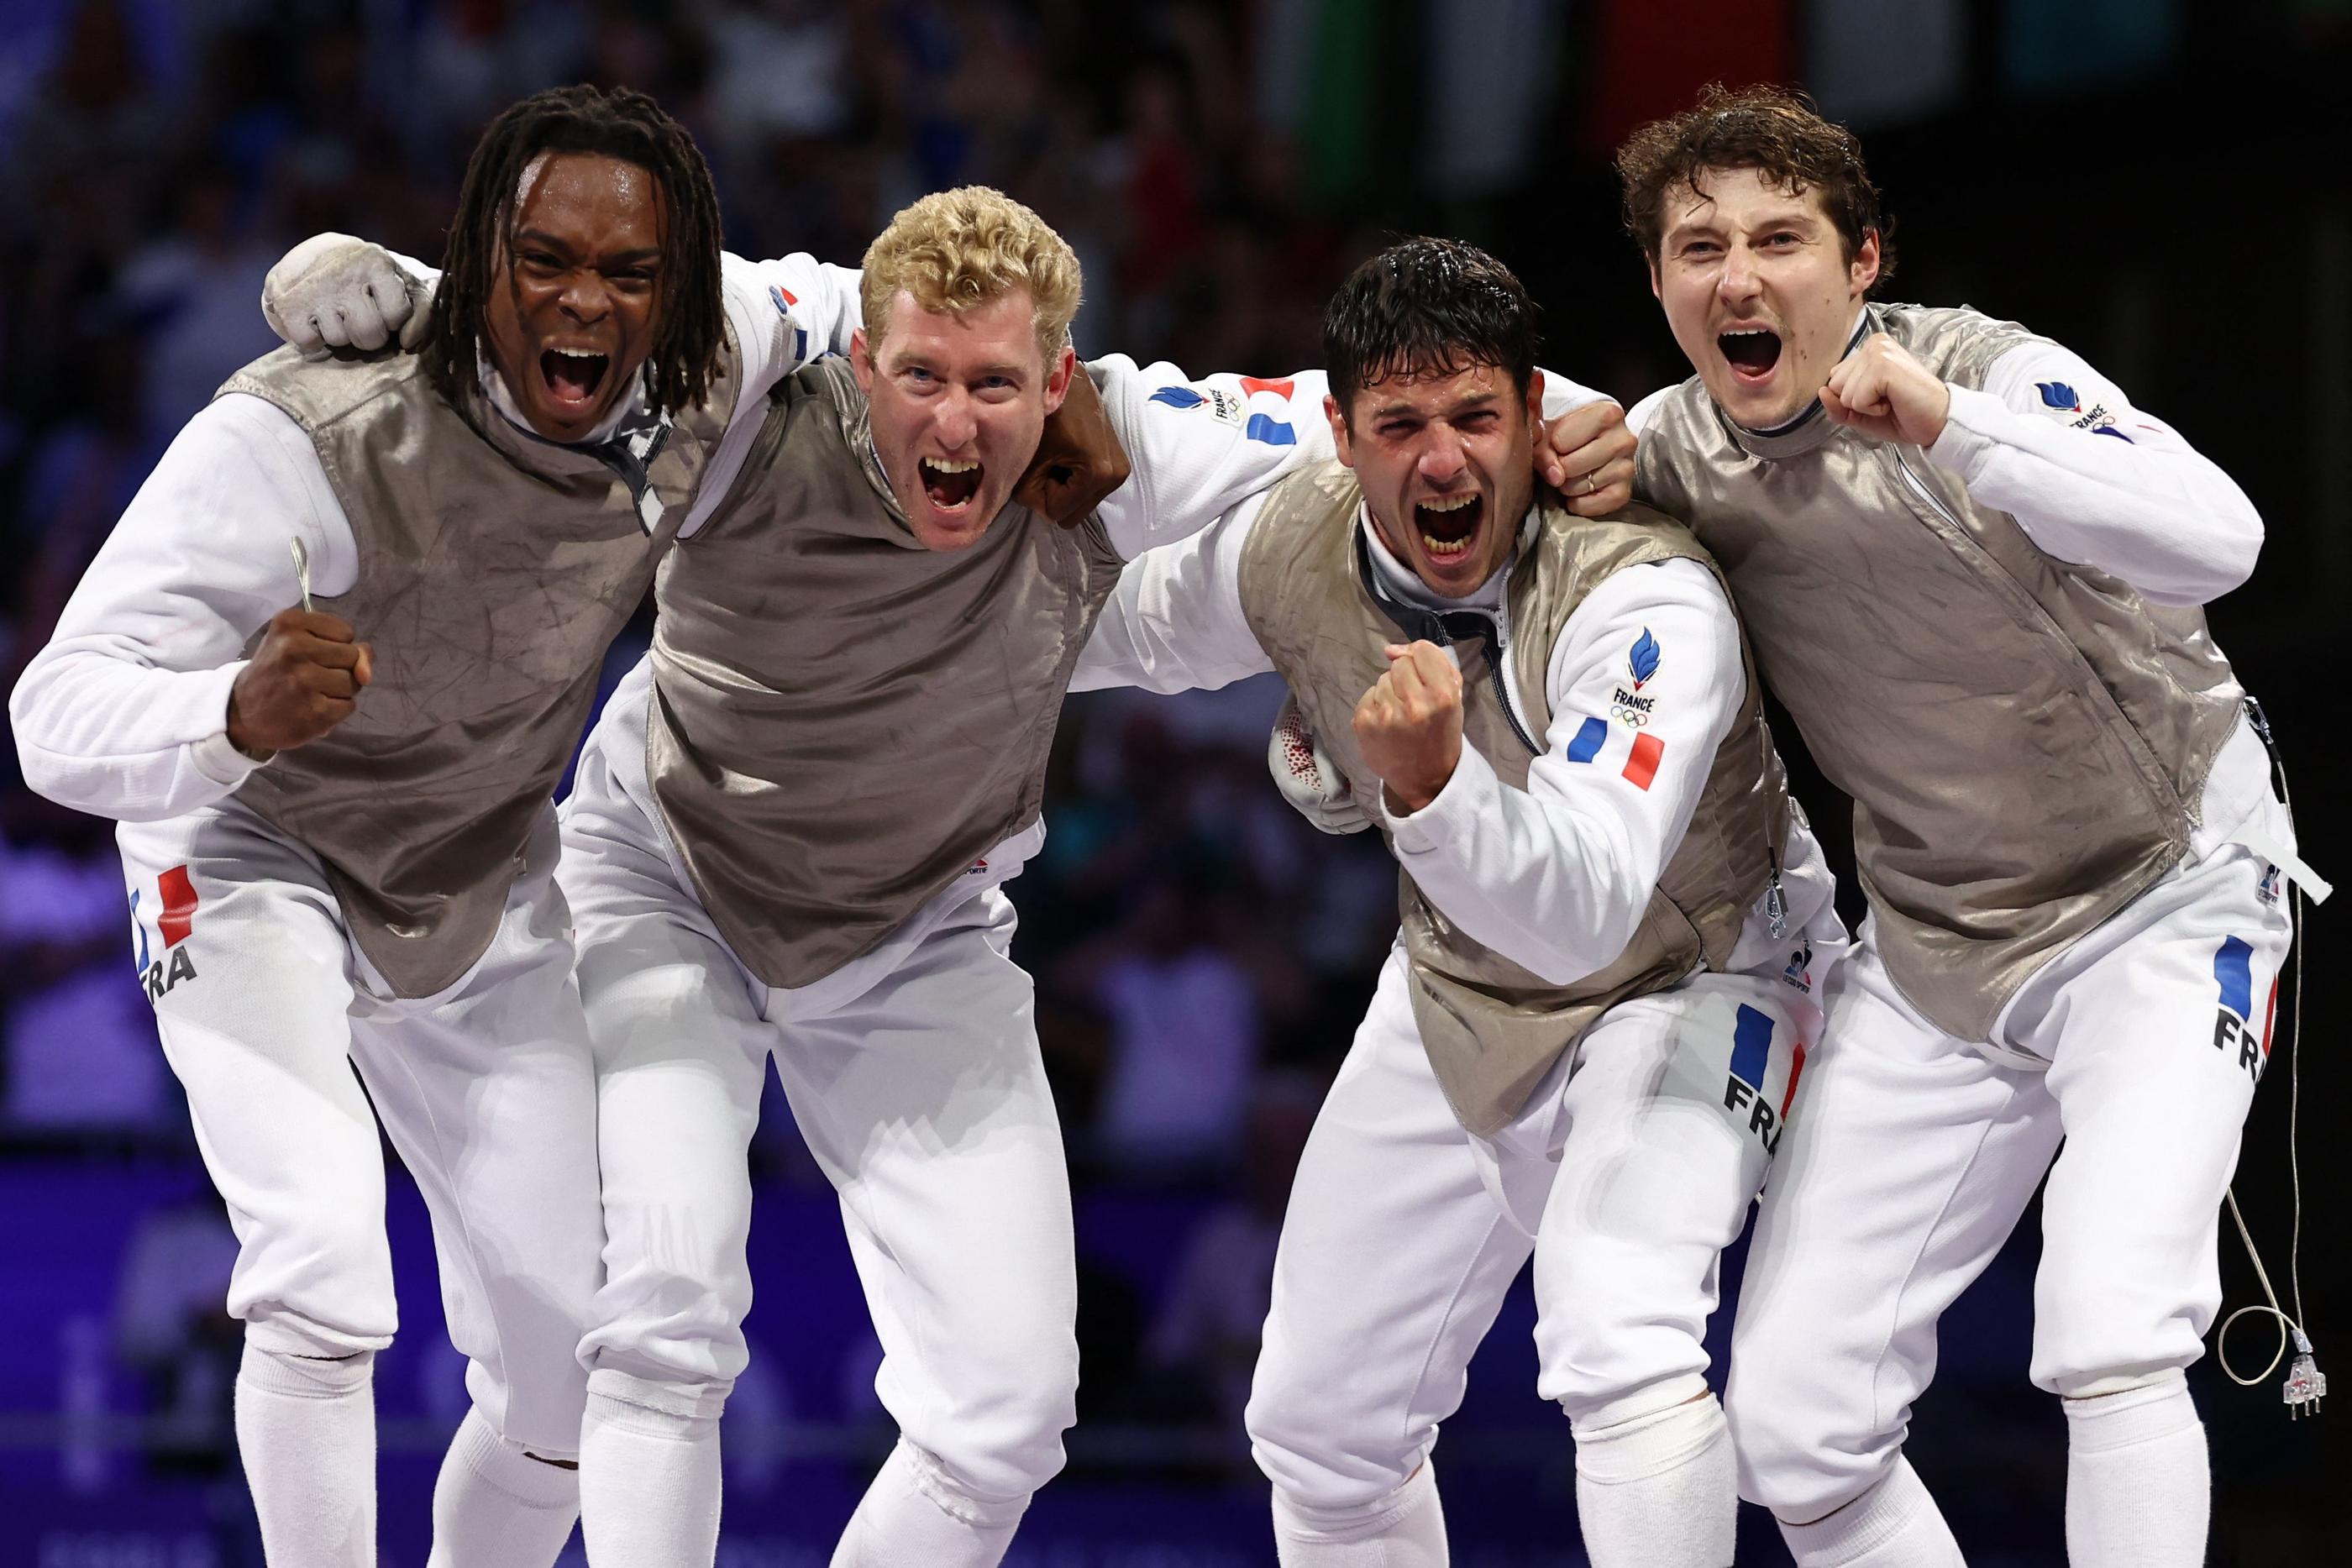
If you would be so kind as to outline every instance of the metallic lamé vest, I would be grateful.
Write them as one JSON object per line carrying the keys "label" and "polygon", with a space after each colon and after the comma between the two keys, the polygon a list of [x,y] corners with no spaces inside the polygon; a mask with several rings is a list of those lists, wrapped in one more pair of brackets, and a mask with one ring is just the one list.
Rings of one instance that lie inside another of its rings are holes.
{"label": "metallic lam\u00e9 vest", "polygon": [[731,340],[705,404],[675,419],[644,470],[658,518],[620,469],[584,449],[550,444],[517,429],[477,394],[455,410],[429,386],[420,356],[312,363],[284,349],[247,366],[221,389],[267,399],[306,429],[354,535],[360,567],[351,591],[316,603],[350,622],[373,650],[373,676],[351,717],[320,739],[282,754],[247,779],[236,798],[320,856],[354,940],[399,996],[431,996],[460,979],[490,944],[534,820],[546,809],[591,710],[604,650],[639,605],[723,431],[736,395]]}
{"label": "metallic lam\u00e9 vest", "polygon": [[[1702,965],[1727,964],[1748,908],[1768,888],[1786,821],[1787,801],[1752,676],[1687,829],[1626,948],[1606,968],[1568,986],[1554,986],[1462,933],[1401,871],[1399,900],[1413,1013],[1437,1078],[1464,1127],[1490,1134],[1511,1120],[1564,1050],[1611,1005],[1673,986]],[[1382,651],[1400,632],[1364,588],[1354,542],[1360,494],[1350,471],[1334,461],[1298,473],[1270,493],[1244,549],[1239,586],[1244,613],[1261,645],[1289,685],[1310,730],[1347,776],[1368,816],[1379,822],[1378,782],[1354,742],[1352,710],[1388,665]],[[1587,520],[1542,506],[1507,580],[1510,647],[1505,665],[1527,733],[1540,742],[1553,720],[1546,691],[1550,654],[1567,621],[1592,589],[1616,570],[1681,558],[1714,567],[1687,531],[1647,507],[1634,507],[1612,519]],[[1533,753],[1514,731],[1492,682],[1484,642],[1462,646],[1465,744],[1483,755],[1507,786],[1524,790]]]}
{"label": "metallic lam\u00e9 vest", "polygon": [[[2209,768],[2239,718],[2242,694],[2198,609],[2153,606],[2121,580],[2045,555],[2010,515],[1979,504],[1915,447],[1873,442],[1818,416],[1787,434],[1761,437],[1733,426],[1695,378],[1664,397],[1643,433],[1637,491],[1685,520],[1728,577],[1767,685],[1789,710],[1826,778],[1854,799],[1856,857],[1889,975],[1920,1013],[1958,1039],[1988,1040],[2002,1006],[2040,966],[2133,900],[2184,855]],[[1874,323],[1951,384],[1979,389],[1999,356],[2032,335],[1970,310],[1873,306]]]}
{"label": "metallic lam\u00e9 vest", "polygon": [[713,921],[749,970],[769,987],[805,987],[868,951],[996,844],[1038,820],[1046,759],[1069,676],[1122,565],[1096,517],[1066,529],[1010,500],[977,542],[962,551],[928,550],[907,527],[873,451],[866,402],[845,360],[825,359],[784,381],[728,501],[667,559],[659,574],[647,773],[671,841]]}

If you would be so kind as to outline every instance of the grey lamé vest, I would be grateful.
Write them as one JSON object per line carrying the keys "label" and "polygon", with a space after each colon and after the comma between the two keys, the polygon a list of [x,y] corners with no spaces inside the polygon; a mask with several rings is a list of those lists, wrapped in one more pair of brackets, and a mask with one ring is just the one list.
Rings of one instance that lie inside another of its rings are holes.
{"label": "grey lam\u00e9 vest", "polygon": [[[1461,1124],[1474,1134],[1492,1134],[1516,1116],[1538,1082],[1580,1033],[1614,1003],[1671,987],[1702,966],[1726,966],[1748,909],[1770,884],[1788,812],[1780,768],[1763,722],[1756,681],[1751,677],[1686,831],[1627,946],[1609,967],[1570,986],[1552,985],[1459,931],[1401,871],[1399,898],[1414,1016],[1437,1078]],[[1289,685],[1310,730],[1346,775],[1367,815],[1380,822],[1379,788],[1354,741],[1352,711],[1388,665],[1382,647],[1398,640],[1398,628],[1365,590],[1355,541],[1360,492],[1349,469],[1331,461],[1299,472],[1270,493],[1244,548],[1239,584],[1243,612],[1259,643]],[[1507,584],[1509,638],[1505,667],[1525,732],[1539,745],[1552,720],[1546,690],[1550,653],[1570,617],[1595,586],[1619,569],[1679,558],[1714,566],[1685,529],[1646,507],[1635,507],[1612,519],[1586,520],[1541,506]],[[1482,643],[1462,646],[1465,744],[1481,753],[1507,785],[1524,789],[1534,752],[1515,732],[1490,678],[1493,651]]]}
{"label": "grey lam\u00e9 vest", "polygon": [[645,441],[612,461],[520,432],[477,394],[457,410],[432,390],[419,356],[308,363],[289,348],[256,361],[222,387],[270,401],[307,430],[358,545],[358,576],[350,592],[316,603],[350,622],[373,649],[373,674],[352,716],[320,739],[278,756],[247,779],[236,798],[320,855],[354,940],[399,996],[430,996],[460,979],[490,944],[534,820],[545,810],[589,715],[605,649],[641,601],[734,406],[736,354],[730,340],[705,404],[676,417],[644,464]]}
{"label": "grey lam\u00e9 vest", "polygon": [[784,380],[728,500],[661,567],[646,758],[648,777],[671,841],[716,925],[751,972],[770,987],[804,987],[869,950],[994,846],[1038,820],[1048,752],[1070,674],[1122,565],[1096,517],[1066,529],[1011,500],[973,546],[955,552],[927,549],[907,526],[873,451],[866,402],[846,361],[834,357]]}
{"label": "grey lam\u00e9 vest", "polygon": [[[1789,710],[1828,779],[1854,799],[1856,858],[1888,971],[1908,1000],[1940,1028],[1963,1040],[1988,1040],[2000,1009],[2040,966],[2130,902],[2184,855],[2209,768],[2238,719],[2243,695],[2198,609],[2153,606],[2120,580],[2046,556],[2009,515],[1980,505],[1914,447],[1872,442],[1818,415],[1788,434],[1760,437],[1732,425],[1695,377],[1663,399],[1643,434],[1637,487],[1643,498],[1685,518],[1728,576],[1766,682]],[[1992,363],[2032,334],[1969,310],[1873,306],[1874,323],[1952,385],[1980,389]]]}

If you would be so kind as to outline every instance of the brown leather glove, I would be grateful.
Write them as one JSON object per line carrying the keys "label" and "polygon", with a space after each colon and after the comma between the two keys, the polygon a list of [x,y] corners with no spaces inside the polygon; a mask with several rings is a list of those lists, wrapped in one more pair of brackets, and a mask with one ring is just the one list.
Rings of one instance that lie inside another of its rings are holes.
{"label": "brown leather glove", "polygon": [[1035,457],[1016,485],[1014,497],[1031,509],[1065,527],[1075,526],[1095,511],[1128,478],[1132,466],[1110,423],[1097,388],[1082,362],[1072,376],[1069,391],[1060,409],[1045,421]]}

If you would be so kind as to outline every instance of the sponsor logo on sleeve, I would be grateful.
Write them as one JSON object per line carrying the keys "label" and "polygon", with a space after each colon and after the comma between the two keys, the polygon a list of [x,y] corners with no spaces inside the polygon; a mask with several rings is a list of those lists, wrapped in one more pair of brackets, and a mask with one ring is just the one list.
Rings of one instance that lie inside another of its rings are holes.
{"label": "sponsor logo on sleeve", "polygon": [[1266,392],[1287,398],[1295,383],[1240,377],[1243,392],[1237,394],[1217,386],[1198,387],[1181,383],[1161,388],[1150,394],[1149,401],[1180,410],[1203,409],[1218,422],[1243,431],[1245,438],[1268,445],[1282,446],[1297,444],[1295,426],[1266,413],[1251,413],[1247,402],[1252,392]]}
{"label": "sponsor logo on sleeve", "polygon": [[2045,409],[2051,416],[2073,428],[2087,430],[2093,434],[2105,435],[2132,444],[2132,438],[2116,427],[2115,416],[2103,402],[2095,402],[2086,410],[2074,388],[2063,382],[2035,382]]}
{"label": "sponsor logo on sleeve", "polygon": [[1613,694],[1612,716],[1637,730],[1645,726],[1655,708],[1656,695],[1643,695],[1643,689],[1656,674],[1662,657],[1662,647],[1646,627],[1629,653],[1627,665],[1631,689],[1620,685]]}

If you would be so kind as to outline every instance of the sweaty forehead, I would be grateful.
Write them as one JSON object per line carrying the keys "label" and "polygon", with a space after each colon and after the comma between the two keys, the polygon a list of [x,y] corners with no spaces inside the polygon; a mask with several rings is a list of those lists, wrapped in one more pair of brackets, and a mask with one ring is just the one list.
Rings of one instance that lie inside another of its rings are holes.
{"label": "sweaty forehead", "polygon": [[1742,227],[1763,222],[1822,221],[1828,215],[1820,190],[1809,188],[1794,194],[1759,168],[1702,168],[1693,172],[1687,183],[1669,187],[1664,198],[1668,231],[1686,227]]}
{"label": "sweaty forehead", "polygon": [[1040,360],[1034,304],[1026,290],[1014,290],[989,302],[955,310],[925,308],[909,290],[902,288],[890,299],[879,347],[886,359],[915,358],[966,365],[1008,365],[1034,368]]}
{"label": "sweaty forehead", "polygon": [[530,161],[519,179],[515,214],[516,226],[553,230],[592,229],[600,232],[625,232],[632,243],[653,244],[661,221],[659,181],[642,165],[604,154],[582,152],[544,152]]}
{"label": "sweaty forehead", "polygon": [[1357,393],[1356,407],[1376,417],[1392,412],[1433,413],[1471,402],[1483,402],[1509,395],[1512,390],[1509,374],[1501,366],[1486,363],[1472,363],[1456,370],[1421,371],[1408,366],[1401,371],[1385,370],[1379,380],[1365,382]]}

